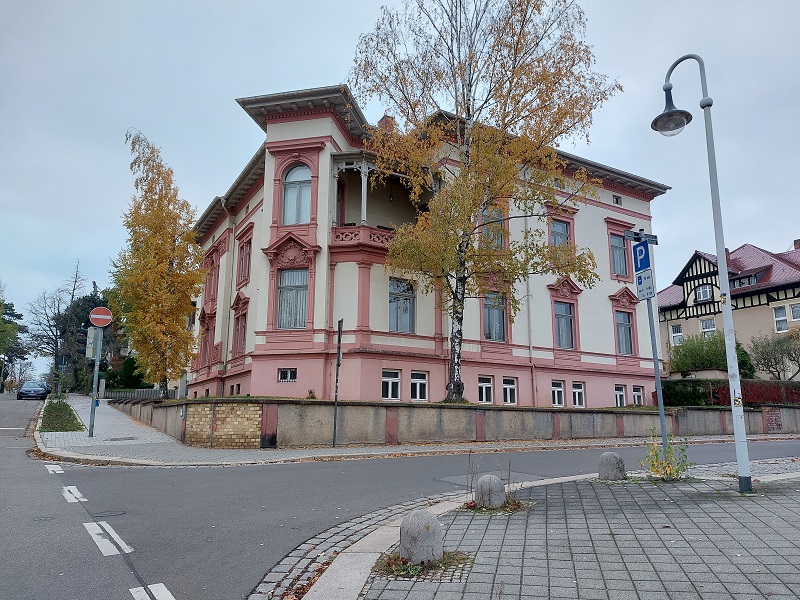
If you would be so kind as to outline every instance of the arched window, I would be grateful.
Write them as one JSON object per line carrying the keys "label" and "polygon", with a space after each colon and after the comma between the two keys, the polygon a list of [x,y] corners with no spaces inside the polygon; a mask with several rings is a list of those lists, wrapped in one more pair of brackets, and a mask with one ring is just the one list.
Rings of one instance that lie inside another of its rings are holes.
{"label": "arched window", "polygon": [[311,169],[305,165],[298,165],[289,170],[284,178],[283,187],[282,224],[287,225],[306,223],[310,222],[311,194]]}

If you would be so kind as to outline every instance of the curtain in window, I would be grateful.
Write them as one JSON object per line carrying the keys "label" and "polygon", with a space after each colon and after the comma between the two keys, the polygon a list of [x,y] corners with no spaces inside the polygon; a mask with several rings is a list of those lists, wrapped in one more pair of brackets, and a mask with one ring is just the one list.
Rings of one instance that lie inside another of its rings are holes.
{"label": "curtain in window", "polygon": [[278,313],[278,329],[284,329],[306,328],[307,289],[308,277],[308,271],[304,269],[280,271],[279,284]]}
{"label": "curtain in window", "polygon": [[633,355],[631,314],[626,312],[617,311],[615,317],[617,330],[618,348],[619,354],[628,355]]}
{"label": "curtain in window", "polygon": [[574,348],[574,334],[573,321],[572,304],[560,302],[555,302],[556,338],[556,345],[560,348],[570,349]]}
{"label": "curtain in window", "polygon": [[505,341],[505,300],[500,294],[494,293],[488,293],[484,300],[484,338],[488,340],[501,341]]}
{"label": "curtain in window", "polygon": [[310,219],[311,189],[311,170],[303,164],[290,170],[284,179],[283,194],[283,207],[282,224],[287,225],[302,223],[308,223]]}
{"label": "curtain in window", "polygon": [[612,273],[619,275],[628,276],[627,255],[624,237],[611,234],[611,246],[612,268]]}
{"label": "curtain in window", "polygon": [[414,333],[414,320],[415,302],[414,289],[410,282],[402,279],[390,278],[389,287],[389,331]]}

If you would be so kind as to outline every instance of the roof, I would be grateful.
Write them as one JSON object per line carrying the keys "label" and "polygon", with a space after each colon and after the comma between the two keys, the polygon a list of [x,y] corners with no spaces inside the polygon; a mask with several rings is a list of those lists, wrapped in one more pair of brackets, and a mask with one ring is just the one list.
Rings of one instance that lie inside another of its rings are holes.
{"label": "roof", "polygon": [[[745,244],[729,253],[728,267],[729,279],[735,279],[756,274],[756,283],[730,289],[731,296],[742,296],[758,291],[800,285],[800,250],[778,253],[773,253],[751,244]],[[658,292],[658,308],[668,308],[682,304],[684,300],[682,283],[685,272],[699,256],[717,266],[717,256],[696,249],[691,258],[675,280],[672,285]]]}
{"label": "roof", "polygon": [[558,155],[567,162],[568,168],[575,169],[583,168],[589,176],[598,178],[624,186],[654,197],[663,194],[672,187],[644,178],[586,159],[558,150]]}
{"label": "roof", "polygon": [[335,111],[351,135],[357,139],[363,138],[366,134],[368,123],[347,85],[339,85],[292,91],[237,99],[238,103],[265,132],[267,131],[267,122],[269,118],[284,114],[312,110],[330,109]]}

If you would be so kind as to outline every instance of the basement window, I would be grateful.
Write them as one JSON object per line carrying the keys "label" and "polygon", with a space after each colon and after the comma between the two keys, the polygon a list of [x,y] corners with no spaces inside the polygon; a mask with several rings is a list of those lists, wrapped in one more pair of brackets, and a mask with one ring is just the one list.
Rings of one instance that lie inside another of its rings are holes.
{"label": "basement window", "polygon": [[279,368],[278,371],[278,382],[285,383],[292,382],[296,382],[297,378],[297,368]]}

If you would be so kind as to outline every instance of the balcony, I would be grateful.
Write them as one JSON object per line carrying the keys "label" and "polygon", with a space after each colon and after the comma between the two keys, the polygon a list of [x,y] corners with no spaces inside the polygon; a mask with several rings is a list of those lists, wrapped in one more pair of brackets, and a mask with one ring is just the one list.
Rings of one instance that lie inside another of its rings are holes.
{"label": "balcony", "polygon": [[392,228],[381,226],[372,227],[364,225],[345,224],[331,228],[330,254],[332,262],[353,262],[363,260],[374,262],[383,263],[390,243],[395,235]]}

